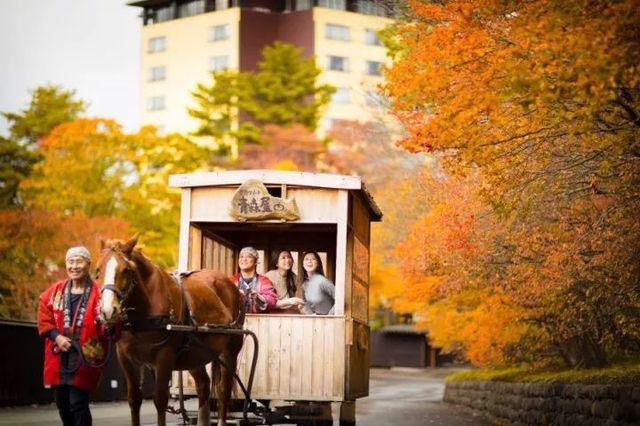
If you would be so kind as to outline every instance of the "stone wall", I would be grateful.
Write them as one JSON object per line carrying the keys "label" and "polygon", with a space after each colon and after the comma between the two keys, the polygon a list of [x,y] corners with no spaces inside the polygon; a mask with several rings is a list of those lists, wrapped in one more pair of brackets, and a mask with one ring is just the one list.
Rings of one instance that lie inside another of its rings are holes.
{"label": "stone wall", "polygon": [[623,425],[640,424],[640,386],[559,384],[518,383],[480,381],[461,381],[457,382],[447,382],[444,397],[445,402],[466,406],[486,413],[496,418],[506,420],[512,424],[529,425],[553,424],[564,425]]}

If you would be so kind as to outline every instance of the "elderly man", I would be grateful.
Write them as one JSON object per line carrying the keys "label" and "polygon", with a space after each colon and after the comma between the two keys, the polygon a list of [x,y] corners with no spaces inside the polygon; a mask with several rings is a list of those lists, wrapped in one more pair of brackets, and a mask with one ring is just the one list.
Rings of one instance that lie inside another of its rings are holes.
{"label": "elderly man", "polygon": [[258,253],[256,249],[252,247],[244,247],[239,254],[238,265],[241,272],[234,275],[232,279],[246,298],[246,312],[253,313],[259,313],[271,311],[275,307],[278,300],[277,294],[270,280],[265,276],[257,273],[256,270],[258,259]]}
{"label": "elderly man", "polygon": [[89,405],[89,394],[97,385],[102,369],[95,366],[103,361],[106,347],[106,334],[101,324],[96,323],[99,306],[99,288],[89,275],[91,260],[90,252],[84,247],[73,247],[68,250],[66,256],[66,271],[68,278],[55,283],[40,295],[38,310],[38,332],[45,340],[44,386],[54,388],[55,401],[64,426],[91,425],[92,421]]}

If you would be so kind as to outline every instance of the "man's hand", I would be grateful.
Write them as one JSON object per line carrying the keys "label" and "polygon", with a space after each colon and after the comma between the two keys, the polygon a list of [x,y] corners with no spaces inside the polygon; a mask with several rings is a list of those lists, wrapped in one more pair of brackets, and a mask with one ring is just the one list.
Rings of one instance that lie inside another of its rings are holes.
{"label": "man's hand", "polygon": [[71,348],[71,339],[61,334],[60,334],[55,338],[55,342],[62,352],[68,352]]}
{"label": "man's hand", "polygon": [[278,302],[278,307],[282,309],[295,308],[299,308],[299,307],[304,305],[305,302],[300,298],[296,297],[290,297],[292,298],[287,298],[283,299]]}
{"label": "man's hand", "polygon": [[251,291],[251,297],[252,297],[257,308],[262,311],[267,309],[266,299],[255,291]]}

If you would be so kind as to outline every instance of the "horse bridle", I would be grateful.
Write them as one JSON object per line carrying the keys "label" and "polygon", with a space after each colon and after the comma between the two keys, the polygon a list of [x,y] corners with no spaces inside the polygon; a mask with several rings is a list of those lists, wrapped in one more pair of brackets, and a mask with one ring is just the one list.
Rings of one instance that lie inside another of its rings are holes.
{"label": "horse bridle", "polygon": [[125,302],[137,284],[136,274],[134,270],[129,267],[130,261],[128,257],[122,252],[111,249],[112,252],[117,253],[121,255],[126,264],[125,270],[129,275],[128,280],[128,284],[124,292],[117,288],[116,284],[107,284],[103,285],[100,289],[100,294],[107,290],[113,292],[119,299],[121,307],[121,312],[126,309]]}

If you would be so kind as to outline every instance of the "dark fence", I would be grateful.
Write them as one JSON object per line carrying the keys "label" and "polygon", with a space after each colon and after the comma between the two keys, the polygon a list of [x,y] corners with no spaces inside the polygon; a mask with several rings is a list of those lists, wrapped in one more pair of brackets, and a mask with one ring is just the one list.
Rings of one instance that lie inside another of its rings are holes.
{"label": "dark fence", "polygon": [[435,367],[454,362],[454,357],[447,354],[442,354],[440,349],[432,347],[428,341],[426,332],[418,331],[411,325],[403,325],[386,326],[371,333],[371,366],[376,367],[412,367],[416,368]]}
{"label": "dark fence", "polygon": [[[42,340],[38,336],[35,322],[7,320],[0,319],[0,407],[51,403],[53,399],[52,389],[44,389],[42,380],[44,352]],[[110,401],[126,399],[126,385],[115,355],[115,347],[114,353],[110,361],[105,367],[98,387],[91,396],[93,401]],[[152,373],[145,368],[143,391],[145,397],[151,397],[154,379]]]}

